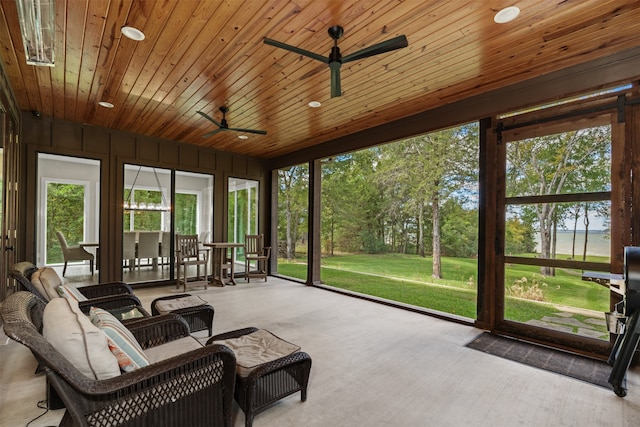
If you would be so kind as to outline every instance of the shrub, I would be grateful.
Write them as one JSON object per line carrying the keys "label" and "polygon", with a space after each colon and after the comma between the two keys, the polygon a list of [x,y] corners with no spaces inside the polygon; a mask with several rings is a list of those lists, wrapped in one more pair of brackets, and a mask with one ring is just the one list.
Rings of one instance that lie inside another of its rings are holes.
{"label": "shrub", "polygon": [[537,301],[544,301],[543,287],[547,287],[546,283],[542,282],[536,277],[531,278],[530,283],[526,277],[522,277],[521,279],[516,279],[511,286],[507,288],[507,293],[512,296],[525,299]]}

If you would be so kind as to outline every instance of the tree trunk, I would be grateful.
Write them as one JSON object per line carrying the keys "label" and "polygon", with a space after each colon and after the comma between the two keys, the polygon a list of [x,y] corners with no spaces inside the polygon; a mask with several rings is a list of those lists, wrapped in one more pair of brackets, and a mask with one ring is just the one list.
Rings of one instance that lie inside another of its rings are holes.
{"label": "tree trunk", "polygon": [[418,210],[418,253],[423,259],[426,255],[425,253],[424,234],[424,205],[421,203],[419,203]]}
{"label": "tree trunk", "polygon": [[442,278],[441,267],[440,240],[440,230],[439,223],[440,219],[439,214],[439,199],[437,191],[433,195],[432,207],[433,217],[433,252],[432,256],[433,262],[432,277],[438,279]]}
{"label": "tree trunk", "polygon": [[574,223],[572,239],[572,250],[571,259],[575,261],[575,248],[576,240],[577,228],[577,224],[579,216],[579,208],[576,208],[576,211],[574,215]]}
{"label": "tree trunk", "polygon": [[588,210],[589,204],[585,202],[584,216],[585,234],[584,238],[583,253],[583,261],[586,261],[587,251],[588,241],[589,219],[589,214]]}
{"label": "tree trunk", "polygon": [[291,227],[292,229],[292,224],[291,203],[290,196],[287,196],[286,205],[286,231],[287,253],[287,260],[290,261],[293,259],[293,249],[292,232]]}
{"label": "tree trunk", "polygon": [[[554,215],[553,218],[552,238],[551,251],[551,255],[552,259],[556,259],[557,241],[557,215]],[[555,267],[551,267],[550,275],[555,277]]]}

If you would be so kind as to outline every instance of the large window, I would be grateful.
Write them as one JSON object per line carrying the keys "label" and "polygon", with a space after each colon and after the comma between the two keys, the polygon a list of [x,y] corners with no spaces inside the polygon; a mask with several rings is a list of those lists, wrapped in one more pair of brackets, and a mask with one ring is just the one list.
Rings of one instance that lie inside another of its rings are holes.
{"label": "large window", "polygon": [[[135,165],[125,165],[124,182],[123,251],[122,266],[124,279],[130,283],[160,280],[168,280],[174,277],[173,243],[176,234],[197,234],[202,242],[210,242],[213,222],[213,175],[204,174]],[[175,177],[175,186],[171,187],[172,173]],[[175,218],[172,224],[172,210]]]}
{"label": "large window", "polygon": [[[38,216],[37,239],[37,264],[52,266],[59,269],[62,276],[62,266],[65,261],[58,232],[65,238],[67,245],[72,246],[91,243],[86,249],[97,257],[99,234],[98,230],[99,218],[99,194],[100,162],[95,160],[45,154],[41,153],[38,157],[38,176],[39,184],[38,211],[45,214]],[[66,276],[86,276],[90,273],[87,260],[70,260]]]}
{"label": "large window", "polygon": [[[228,230],[227,242],[244,243],[246,234],[258,234],[259,181],[244,179],[230,177],[228,181],[228,222],[227,226]],[[236,253],[237,260],[244,262],[244,249],[240,247]]]}
{"label": "large window", "polygon": [[272,256],[277,256],[278,272],[280,274],[305,280],[307,272],[308,240],[308,206],[309,184],[309,169],[307,164],[301,164],[278,170],[278,235],[276,246],[277,250],[272,249]]}
{"label": "large window", "polygon": [[[327,285],[399,302],[471,318],[476,317],[478,232],[478,125],[472,123],[322,160],[321,241],[322,254],[321,281]],[[298,219],[308,211],[308,172],[306,167],[296,166],[279,171],[279,239],[291,241],[297,254],[300,243],[305,241],[306,222]],[[307,269],[294,256],[292,261],[278,263],[278,273],[306,280]],[[303,232],[294,232],[297,226]]]}

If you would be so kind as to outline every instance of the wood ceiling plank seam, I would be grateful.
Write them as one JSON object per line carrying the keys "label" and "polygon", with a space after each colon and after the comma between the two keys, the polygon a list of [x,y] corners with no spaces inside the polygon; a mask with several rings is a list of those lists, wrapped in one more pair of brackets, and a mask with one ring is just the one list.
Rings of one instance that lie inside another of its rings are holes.
{"label": "wood ceiling plank seam", "polygon": [[[330,78],[329,73],[328,68],[326,73],[327,75],[327,79],[329,82]],[[279,105],[282,105],[282,97],[279,97],[278,100]],[[377,39],[372,41],[370,42],[373,43],[374,43],[378,41]],[[403,16],[406,14],[402,13],[404,14],[400,14],[399,16]],[[269,105],[265,108],[268,110],[269,109]],[[292,78],[292,80],[297,80],[297,78]],[[314,99],[318,99],[318,97],[314,97],[316,98],[311,98]],[[399,30],[398,32],[404,32]],[[330,40],[328,36],[327,39],[329,39]],[[360,43],[361,45],[363,44],[361,43]],[[371,43],[366,43],[369,44]],[[300,74],[302,73],[297,73]],[[247,95],[250,96],[252,95]],[[371,25],[370,23],[369,25]],[[350,33],[349,35],[351,35]],[[360,62],[359,60],[358,62]],[[298,71],[300,71],[299,69]],[[295,112],[294,114],[296,114]],[[386,18],[386,15],[385,16]],[[328,85],[327,86],[328,88]],[[328,89],[327,90],[328,92]]]}
{"label": "wood ceiling plank seam", "polygon": [[[191,109],[184,108],[183,105],[188,102],[191,98],[186,99],[182,99],[178,98],[182,102],[176,102],[176,108],[182,108],[186,111],[183,116],[188,114],[190,118],[194,123],[199,120],[197,115],[195,113],[195,109],[202,109],[206,110],[208,108],[208,104],[201,103],[200,105],[194,104]],[[300,17],[300,13],[295,9],[283,9],[274,17],[277,19],[284,19],[280,16]],[[259,48],[260,44],[258,41],[254,46],[250,46],[246,45],[245,48],[248,49],[252,48],[257,49]],[[259,27],[262,28],[271,20],[264,20],[264,25]],[[184,92],[180,94],[180,98],[184,98],[185,94]],[[221,75],[217,77],[224,81],[224,76]],[[213,98],[210,92],[206,95]]]}
{"label": "wood ceiling plank seam", "polygon": [[[114,104],[114,106],[119,105],[117,98],[120,92],[119,89],[121,85],[128,67],[132,60],[135,50],[138,46],[138,42],[129,39],[121,33],[120,27],[125,25],[132,26],[139,29],[143,29],[149,18],[149,13],[143,9],[140,2],[132,2],[124,15],[124,19],[119,23],[119,27],[112,29],[116,32],[111,36],[119,41],[112,47],[115,51],[111,53],[113,55],[113,64],[110,69],[107,79],[102,84],[102,99]],[[93,124],[105,127],[113,127],[112,123],[115,119],[117,115],[115,108],[102,110],[100,114],[96,117],[97,121]]]}
{"label": "wood ceiling plank seam", "polygon": [[[198,77],[201,72],[201,67],[194,66],[186,67],[183,64],[180,68],[181,75],[174,72],[170,77],[180,75],[180,80],[174,80],[166,79],[162,87],[166,87],[167,82],[174,82],[172,86],[165,91],[168,94],[164,97],[163,102],[167,106],[162,113],[157,113],[157,107],[154,112],[155,117],[160,116],[159,120],[154,120],[144,131],[157,136],[163,135],[156,130],[160,127],[166,127],[169,122],[163,120],[163,116],[169,116],[174,117],[174,111],[180,111],[182,106],[178,101],[185,88],[189,88]],[[201,49],[196,40],[190,47],[190,52],[193,52],[190,56],[209,65],[215,62],[219,53],[210,48],[202,56]],[[220,27],[216,34],[209,35],[201,32],[200,36],[206,38],[203,44],[209,46],[212,39],[219,39],[225,27]],[[218,17],[218,19],[224,19],[226,23],[232,19],[237,10],[231,8],[229,11],[229,16]],[[194,115],[194,112],[189,113]]]}
{"label": "wood ceiling plank seam", "polygon": [[[523,65],[518,65],[522,63],[514,61],[509,67],[513,74],[521,74],[532,66],[526,56],[522,61]],[[567,46],[566,41],[561,40],[557,42],[557,47],[550,43],[543,43],[547,51],[564,51],[568,52],[578,47],[571,47]],[[583,39],[586,44],[593,46],[593,43],[598,40],[593,32],[586,30],[583,37],[572,37],[572,43],[578,42]],[[494,62],[494,68],[486,68],[482,76],[477,76],[476,80],[483,78],[487,78],[493,72],[498,72],[503,65],[498,62]],[[542,68],[545,63],[545,59],[551,55],[550,52],[540,56],[536,60],[536,68]],[[553,69],[557,68],[559,59],[555,54],[550,61]],[[636,43],[633,41],[624,42],[628,47],[632,47]],[[572,59],[567,55],[563,55],[562,60]],[[596,50],[604,49],[598,44]],[[584,51],[576,54],[578,56],[584,55]],[[518,53],[516,48],[514,55]],[[601,55],[607,55],[604,51]],[[635,37],[635,33],[630,35]],[[618,36],[622,36],[619,32]],[[592,49],[587,47],[587,50]]]}
{"label": "wood ceiling plank seam", "polygon": [[152,85],[153,77],[167,68],[162,66],[169,57],[180,51],[180,43],[185,37],[180,35],[186,33],[184,29],[187,25],[190,16],[195,16],[199,5],[212,4],[208,2],[189,2],[191,9],[183,7],[173,11],[165,24],[164,28],[159,34],[158,38],[132,88],[133,98],[121,108],[118,121],[123,128],[135,128],[134,123],[140,119],[140,112],[147,105],[155,103],[155,96],[158,91],[158,85]]}
{"label": "wood ceiling plank seam", "polygon": [[[324,38],[327,43],[327,47],[326,54],[328,58],[332,43],[331,39],[325,31],[320,32],[324,34]],[[286,75],[284,72],[278,82],[285,80],[289,80],[295,82],[296,79],[292,78],[290,75]],[[242,94],[242,96],[248,99],[252,99],[256,96],[252,92],[248,93]],[[264,91],[260,90],[260,97],[268,99],[268,95]],[[329,75],[329,69],[327,65],[322,65],[321,63],[320,67],[326,70],[326,74]],[[306,58],[303,60],[309,60],[310,64],[314,64],[318,64],[318,62]],[[301,102],[298,95],[292,95],[293,98],[299,98],[294,102],[298,103]],[[263,105],[263,109],[268,111],[270,109],[270,105]],[[364,11],[372,14],[375,13],[370,10],[372,9],[368,9]],[[295,58],[295,54],[288,52],[289,56]],[[257,85],[254,85],[252,90],[257,92]],[[277,107],[280,107],[285,103],[279,102]],[[299,71],[303,67],[297,67]],[[321,52],[317,51],[317,53],[322,54]],[[384,13],[384,10],[382,10],[381,13]],[[314,68],[319,66],[315,65]],[[249,87],[249,85],[246,86]],[[252,118],[247,118],[250,119]]]}
{"label": "wood ceiling plank seam", "polygon": [[[343,80],[348,82],[350,78],[359,78],[361,74],[353,73],[352,77],[348,75],[344,76]],[[445,9],[440,11],[441,14],[447,16],[455,9]],[[445,28],[447,27],[451,27],[451,23],[444,20],[439,20],[442,22],[440,25]],[[407,32],[413,34],[416,30],[407,30],[406,25],[405,28],[398,29],[398,32]],[[487,16],[478,16],[475,21],[482,21],[487,20]],[[469,10],[466,15],[479,15],[474,12],[476,11]],[[453,34],[457,33],[459,39],[462,34],[458,32],[458,29],[455,29]],[[367,62],[361,62],[359,61],[352,66],[358,66]],[[410,41],[410,47],[415,48],[415,43]],[[455,16],[453,20],[459,20],[459,16]],[[442,43],[447,45],[451,42],[447,40],[447,43]],[[420,22],[418,22],[417,25],[424,25]],[[377,67],[375,63],[370,66]],[[491,23],[493,24],[493,20],[491,19]],[[464,42],[465,45],[468,42]],[[347,108],[352,109],[349,107],[345,107]]]}
{"label": "wood ceiling plank seam", "polygon": [[[264,80],[263,73],[245,73],[239,72],[242,78],[248,81],[248,79],[244,76],[251,75],[253,80]],[[238,98],[243,99],[248,102],[251,102],[251,100],[255,99],[255,95],[244,93],[240,93],[236,92]],[[253,118],[247,115],[243,115],[243,119],[247,122],[253,122],[263,116],[262,114],[254,109],[256,116]],[[307,35],[310,31],[315,37],[315,33],[320,33],[324,34],[324,31],[310,30],[309,25],[301,25],[305,28]],[[251,87],[250,81],[246,84],[240,87]],[[314,16],[314,21],[319,21],[317,20],[324,21],[320,18]],[[282,50],[283,56],[284,56],[286,52]],[[268,57],[268,54],[263,57]],[[239,83],[237,80],[235,84]],[[326,27],[321,28],[324,30]],[[328,36],[324,36],[328,39]],[[265,110],[264,106],[262,109]],[[328,56],[328,50],[327,53]]]}
{"label": "wood ceiling plank seam", "polygon": [[[493,20],[491,20],[491,25],[492,23],[495,27],[499,27],[498,26],[497,24],[493,24]],[[486,19],[486,17],[482,17],[478,19],[484,19],[482,20]],[[408,32],[413,33],[411,30]],[[446,10],[445,13],[448,13]],[[347,79],[344,80],[348,80],[348,76]]]}
{"label": "wood ceiling plank seam", "polygon": [[64,86],[65,118],[71,120],[75,120],[82,55],[82,51],[84,42],[84,35],[88,5],[89,0],[84,0],[80,1],[74,1],[68,4],[66,10],[66,34],[64,76]]}
{"label": "wood ceiling plank seam", "polygon": [[15,19],[12,25],[8,25],[9,36],[13,47],[18,72],[24,81],[24,86],[26,90],[26,96],[28,103],[25,109],[21,104],[20,107],[29,111],[41,111],[42,107],[41,101],[38,99],[39,89],[39,84],[34,67],[26,64],[26,56],[24,50],[20,28],[17,19],[17,7],[15,2],[2,3],[5,13],[5,19]]}
{"label": "wood ceiling plank seam", "polygon": [[64,65],[66,62],[66,42],[67,38],[66,27],[67,23],[66,18],[67,0],[58,0],[55,4],[55,43],[54,47],[55,51],[55,60],[56,66],[51,69],[50,73],[52,96],[55,101],[51,112],[43,112],[43,114],[58,118],[66,119],[65,110],[66,103],[65,100],[65,69]]}
{"label": "wood ceiling plank seam", "polygon": [[[158,90],[164,94],[163,98],[159,100],[157,105],[148,105],[142,110],[140,119],[137,123],[136,129],[141,132],[146,132],[147,119],[153,117],[153,123],[158,124],[155,115],[164,103],[165,107],[165,111],[169,113],[175,109],[174,102],[170,102],[167,98],[171,89],[176,87],[179,81],[187,82],[193,79],[195,75],[189,77],[188,73],[197,67],[194,66],[196,60],[202,57],[201,52],[203,44],[208,46],[210,38],[218,36],[219,32],[209,37],[204,31],[198,31],[198,37],[193,39],[188,48],[186,48],[183,55],[180,60],[174,61],[176,65],[162,80]],[[218,13],[217,19],[225,21],[231,18],[225,14],[220,16],[220,8],[215,8],[212,13]],[[204,19],[201,27],[203,28],[208,25]],[[208,38],[200,43],[198,41],[204,37]],[[232,13],[231,8],[227,8],[228,13]],[[184,58],[194,58],[185,61]]]}
{"label": "wood ceiling plank seam", "polygon": [[106,17],[111,0],[91,0],[88,4],[86,19],[82,55],[78,86],[78,99],[74,121],[84,122],[87,116],[87,112],[90,108],[89,101],[92,85],[94,78],[97,74],[97,67],[100,49],[105,29]]}
{"label": "wood ceiling plank seam", "polygon": [[97,123],[99,120],[98,116],[104,113],[104,107],[99,106],[98,102],[103,101],[110,102],[112,100],[105,97],[105,87],[110,78],[121,40],[120,29],[126,21],[126,17],[129,13],[131,9],[133,0],[112,0],[109,6],[109,11],[106,16],[103,34],[100,44],[95,73],[92,83],[88,100],[89,105],[87,115],[89,123]]}
{"label": "wood ceiling plank seam", "polygon": [[50,67],[40,66],[34,66],[34,70],[36,74],[38,82],[38,89],[40,101],[40,109],[37,111],[45,111],[49,112],[53,111],[54,100],[52,91]]}
{"label": "wood ceiling plank seam", "polygon": [[[193,75],[195,76],[193,77],[183,77],[183,79],[187,79],[191,85],[193,82],[197,80],[198,76]],[[182,118],[184,118],[186,114],[187,115],[191,116],[195,113],[195,109],[186,111],[182,114]],[[171,104],[172,110],[180,109],[183,108],[174,102]],[[217,61],[214,59],[207,59],[203,60],[200,61],[210,63]],[[212,37],[214,38],[218,38],[218,34],[219,34],[225,30],[221,30],[221,31],[217,33]],[[221,54],[218,52],[219,53],[215,53],[215,58],[219,57]],[[231,18],[225,19],[225,21],[229,21],[233,19],[233,18],[229,17]],[[211,43],[205,43],[208,47]],[[237,53],[240,50],[236,50]],[[240,35],[237,36],[240,37]],[[203,85],[205,84],[204,82]]]}
{"label": "wood ceiling plank seam", "polygon": [[[263,23],[259,27],[255,25],[257,31],[253,31],[244,37],[250,42],[244,43],[242,49],[237,56],[243,58],[239,61],[227,61],[219,67],[216,77],[225,82],[225,86],[234,86],[239,89],[222,100],[227,103],[234,102],[234,111],[240,111],[248,107],[238,105],[236,100],[240,100],[244,98],[249,105],[255,105],[256,101],[255,98],[247,98],[241,94],[243,87],[238,80],[238,74],[244,74],[245,81],[253,81],[260,80],[260,76],[251,74],[252,65],[245,72],[243,69],[247,63],[253,64],[262,62],[256,56],[260,51],[261,44],[259,34],[263,32],[265,27],[269,25],[269,21],[262,19],[257,21]],[[194,98],[215,99],[219,97],[215,92],[215,88],[206,92],[207,88],[206,83],[194,94]],[[285,16],[290,14],[282,14]]]}
{"label": "wood ceiling plank seam", "polygon": [[[186,36],[178,42],[177,49],[182,52],[178,57],[169,57],[158,70],[149,84],[155,87],[154,99],[157,104],[148,103],[142,109],[138,109],[138,117],[134,129],[139,130],[153,114],[159,108],[166,103],[166,97],[167,91],[163,89],[168,81],[176,72],[180,67],[188,69],[192,66],[193,60],[187,59],[192,51],[197,39],[192,37],[185,32]],[[213,14],[220,11],[219,5],[209,2],[199,2],[198,6],[205,9],[194,11],[194,17],[198,17],[197,23],[191,23],[189,30],[192,33],[197,33],[199,38],[205,33],[204,29],[207,25],[211,25]],[[189,46],[183,46],[182,43],[186,43]],[[226,15],[221,18],[226,20]],[[230,4],[226,4],[228,10]]]}
{"label": "wood ceiling plank seam", "polygon": [[24,84],[22,73],[19,63],[19,58],[15,49],[14,44],[7,20],[4,2],[0,4],[0,45],[6,47],[6,54],[3,58],[3,67],[8,80],[11,82],[13,94],[19,109],[25,109],[29,107],[30,103],[28,91]]}
{"label": "wood ceiling plank seam", "polygon": [[[120,124],[123,117],[122,112],[130,108],[131,98],[130,94],[134,87],[136,82],[153,51],[158,44],[159,35],[161,34],[179,2],[154,2],[144,5],[149,7],[148,11],[148,18],[142,28],[138,28],[145,34],[145,39],[139,42],[131,41],[136,45],[127,67],[124,71],[118,91],[115,97],[115,105],[118,105],[118,109],[111,109],[114,114],[110,116],[111,120],[111,126],[119,129],[123,129]],[[133,4],[132,11],[135,14],[135,7],[139,4],[143,5],[143,2]]]}
{"label": "wood ceiling plank seam", "polygon": [[[554,14],[548,16],[544,22],[536,22],[536,26],[544,26],[542,33],[543,40],[548,41],[558,37],[570,35],[574,31],[578,30],[585,26],[589,26],[603,22],[621,12],[626,13],[630,12],[638,8],[638,4],[626,4],[616,0],[598,2],[597,5],[590,5],[581,3],[570,5],[559,5]],[[557,25],[553,24],[557,21]],[[537,30],[534,26],[533,30]],[[555,28],[548,28],[551,26]]]}

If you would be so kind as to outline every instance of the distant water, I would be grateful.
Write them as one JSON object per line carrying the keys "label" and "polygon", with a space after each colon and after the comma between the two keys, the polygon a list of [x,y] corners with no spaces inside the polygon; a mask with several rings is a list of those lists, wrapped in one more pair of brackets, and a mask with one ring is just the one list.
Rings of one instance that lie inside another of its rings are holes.
{"label": "distant water", "polygon": [[[610,257],[610,239],[605,237],[607,233],[603,230],[589,230],[587,244],[587,255],[605,256]],[[561,255],[571,256],[572,252],[572,243],[573,231],[557,231],[556,255],[559,259]],[[584,230],[576,231],[575,253],[575,257],[578,258],[582,256],[584,247],[585,234]],[[536,244],[536,252],[540,253],[540,237],[538,233],[535,238]]]}

